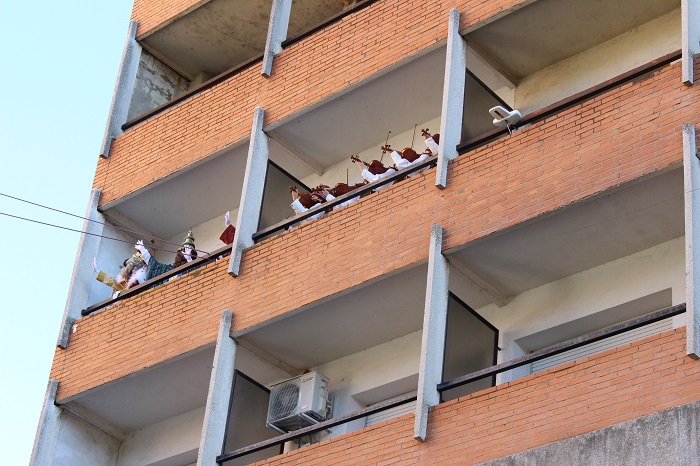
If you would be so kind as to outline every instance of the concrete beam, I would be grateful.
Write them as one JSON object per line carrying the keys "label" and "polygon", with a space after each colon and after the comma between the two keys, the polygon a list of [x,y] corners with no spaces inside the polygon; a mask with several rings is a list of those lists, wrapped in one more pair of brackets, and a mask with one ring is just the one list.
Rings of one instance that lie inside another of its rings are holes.
{"label": "concrete beam", "polygon": [[256,107],[254,114],[245,173],[240,204],[236,226],[236,231],[229,263],[228,273],[234,276],[238,276],[240,272],[240,264],[244,250],[254,244],[252,237],[257,230],[262,202],[269,155],[269,139],[263,130],[264,111],[261,107]]}
{"label": "concrete beam", "polygon": [[508,304],[513,298],[501,291],[495,286],[489,283],[458,261],[459,260],[454,259],[449,261],[450,267],[460,275],[466,281],[471,283],[480,289],[480,291],[488,295],[490,300],[498,306],[502,307]]}
{"label": "concrete beam", "polygon": [[696,145],[696,134],[694,126],[686,123],[683,127],[684,198],[685,221],[686,277],[686,290],[687,340],[686,349],[687,355],[695,359],[700,359],[700,161],[698,157]]}
{"label": "concrete beam", "polygon": [[694,81],[694,56],[700,53],[700,0],[681,0],[682,20],[682,82],[687,85],[692,85]]}
{"label": "concrete beam", "polygon": [[291,11],[292,0],[273,0],[265,47],[261,73],[265,78],[271,75],[274,56],[278,53],[282,51],[282,42],[286,39]]}
{"label": "concrete beam", "polygon": [[222,453],[222,449],[228,416],[229,401],[232,388],[236,353],[236,343],[230,336],[230,331],[233,315],[231,311],[224,310],[220,322],[205,411],[203,426],[198,453],[197,466],[216,466],[216,457]]}
{"label": "concrete beam", "polygon": [[129,432],[114,424],[106,420],[92,411],[84,407],[77,404],[69,404],[67,405],[62,405],[61,408],[64,412],[74,416],[89,425],[97,429],[110,436],[119,442],[123,442],[127,440]]}
{"label": "concrete beam", "polygon": [[425,441],[427,434],[427,425],[429,408],[440,403],[440,395],[436,387],[442,380],[442,374],[449,293],[449,265],[442,253],[442,247],[443,229],[438,225],[433,225],[431,229],[426,295],[423,326],[418,387],[414,431],[414,438],[420,441]]}
{"label": "concrete beam", "polygon": [[30,465],[35,466],[49,466],[53,464],[54,454],[60,428],[62,410],[55,405],[56,395],[58,387],[58,382],[54,379],[50,379],[48,383],[43,406],[36,434],[32,453],[30,461]]}
{"label": "concrete beam", "polygon": [[455,9],[451,9],[449,15],[447,47],[440,130],[440,152],[438,160],[435,185],[442,190],[446,185],[447,169],[450,161],[458,156],[456,148],[461,139],[463,107],[465,103],[464,86],[465,88],[466,70],[467,44],[459,32],[460,12]]}
{"label": "concrete beam", "polygon": [[107,123],[100,152],[100,156],[108,159],[112,143],[117,136],[122,133],[121,126],[126,123],[129,108],[135,84],[141,53],[141,46],[136,40],[136,34],[138,27],[138,21],[130,21],[128,33],[123,52]]}
{"label": "concrete beam", "polygon": [[244,340],[240,339],[239,338],[238,345],[272,366],[277,368],[285,372],[291,376],[303,375],[304,371],[303,369],[293,367],[283,362],[256,346]]}
{"label": "concrete beam", "polygon": [[267,134],[284,149],[291,155],[315,173],[320,176],[325,172],[325,167],[305,152],[295,145],[289,142],[275,131],[269,131]]}
{"label": "concrete beam", "polygon": [[95,279],[92,267],[92,261],[97,256],[102,238],[92,235],[103,235],[105,218],[97,209],[101,193],[98,189],[93,188],[91,194],[85,217],[95,221],[84,220],[83,231],[90,234],[81,234],[68,295],[61,326],[61,331],[56,345],[64,349],[68,343],[69,330],[75,321],[81,318],[80,312],[90,304],[89,299],[90,289]]}

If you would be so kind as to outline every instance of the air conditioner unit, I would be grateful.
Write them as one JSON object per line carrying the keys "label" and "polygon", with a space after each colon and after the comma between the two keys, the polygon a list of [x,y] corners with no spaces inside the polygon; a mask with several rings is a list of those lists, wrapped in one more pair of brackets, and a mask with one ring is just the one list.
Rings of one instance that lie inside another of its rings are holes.
{"label": "air conditioner unit", "polygon": [[312,425],[325,420],[330,416],[330,406],[328,392],[329,379],[315,372],[310,372],[271,386],[266,426],[281,433],[285,433]]}

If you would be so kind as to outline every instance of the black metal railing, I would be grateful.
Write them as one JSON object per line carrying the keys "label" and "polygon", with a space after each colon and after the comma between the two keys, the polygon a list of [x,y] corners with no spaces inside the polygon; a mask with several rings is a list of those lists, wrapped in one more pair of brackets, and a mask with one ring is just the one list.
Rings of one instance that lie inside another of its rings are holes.
{"label": "black metal railing", "polygon": [[313,26],[294,36],[283,41],[281,45],[285,48],[310,36],[334,23],[339,21],[345,17],[354,13],[378,1],[379,0],[363,0],[356,3],[356,4],[328,18]]}
{"label": "black metal railing", "polygon": [[202,92],[211,88],[233,76],[254,65],[262,62],[263,54],[260,54],[240,64],[183,93],[143,114],[129,121],[122,125],[122,130],[124,131],[135,126],[184,101],[189,99]]}
{"label": "black metal railing", "polygon": [[303,437],[377,413],[405,404],[415,401],[418,397],[415,395],[404,395],[346,415],[330,419],[311,426],[290,432],[255,444],[222,454],[216,458],[217,463],[223,463],[276,445],[280,445],[288,441]]}
{"label": "black metal railing", "polygon": [[121,300],[126,299],[165,283],[170,279],[177,276],[189,273],[203,266],[222,258],[229,256],[231,252],[231,246],[227,245],[210,253],[205,257],[199,258],[151,279],[133,288],[121,292],[117,297],[108,299],[93,305],[81,311],[81,316],[86,316],[115,303]]}
{"label": "black metal railing", "polygon": [[286,230],[292,226],[322,212],[330,212],[334,207],[358,196],[362,196],[370,193],[375,189],[388,184],[398,182],[404,179],[409,175],[435,165],[439,156],[432,156],[423,162],[399,171],[398,172],[380,180],[370,183],[328,202],[322,203],[303,213],[259,231],[253,235],[253,240],[257,242],[280,231]]}
{"label": "black metal railing", "polygon": [[[211,88],[250,67],[262,62],[265,53],[261,53],[240,64],[230,69],[225,71],[205,82],[199,85],[139,116],[128,121],[122,126],[122,130],[125,131],[192,97],[206,90]],[[353,6],[336,14],[298,34],[282,42],[282,47],[285,48],[310,36],[347,16],[352,14],[379,0],[362,0]]]}
{"label": "black metal railing", "polygon": [[[593,98],[603,93],[669,64],[681,58],[681,52],[677,51],[657,59],[574,95],[529,114],[525,116],[515,125],[516,129],[538,122],[580,103]],[[460,143],[457,147],[458,154],[462,154],[487,144],[510,133],[506,128],[496,128],[488,132]]]}
{"label": "black metal railing", "polygon": [[441,383],[437,385],[437,390],[442,393],[447,390],[458,387],[477,380],[504,372],[580,347],[633,330],[683,313],[686,311],[686,304],[684,303],[657,311],[620,323],[606,327],[579,337],[562,342],[533,352],[527,355]]}

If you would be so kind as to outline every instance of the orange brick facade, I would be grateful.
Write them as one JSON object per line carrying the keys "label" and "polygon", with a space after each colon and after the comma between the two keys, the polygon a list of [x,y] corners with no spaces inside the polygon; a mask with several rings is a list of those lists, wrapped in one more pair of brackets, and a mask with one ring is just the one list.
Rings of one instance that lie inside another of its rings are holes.
{"label": "orange brick facade", "polygon": [[[255,106],[266,109],[265,125],[274,123],[349,87],[366,78],[446,39],[448,12],[453,6],[463,13],[462,28],[468,28],[495,17],[499,12],[527,1],[503,0],[485,2],[465,1],[425,0],[406,9],[404,0],[383,0],[375,3],[291,46],[276,56],[272,77],[262,78],[258,64],[246,69],[214,87],[171,108],[117,137],[108,158],[99,161],[94,184],[103,194],[99,205],[104,205],[177,171],[249,135]],[[390,24],[406,25],[395,29],[380,26]],[[137,175],[132,171],[135,166],[140,167]]]}
{"label": "orange brick facade", "polygon": [[[67,349],[57,349],[51,376],[59,381],[59,401],[94,387],[215,341],[219,318],[223,309],[234,311],[233,331],[240,331],[345,290],[376,277],[427,259],[430,224],[438,223],[447,231],[442,250],[453,248],[654,171],[679,164],[682,159],[681,124],[700,122],[697,110],[700,94],[697,87],[686,88],[680,81],[680,63],[675,63],[599,96],[456,159],[450,166],[446,190],[435,189],[433,169],[331,214],[250,248],[244,255],[240,277],[235,279],[226,274],[226,261],[210,264],[184,277],[114,305],[80,321]],[[300,282],[306,269],[322,267],[330,261],[346,266],[335,274],[321,277],[311,288]],[[383,246],[383,255],[377,257],[358,245],[370,240]],[[311,240],[325,236],[323,244]]]}
{"label": "orange brick facade", "polygon": [[431,410],[427,443],[419,443],[412,438],[414,416],[408,415],[261,462],[256,465],[304,465],[471,464],[475,464],[503,457],[542,445],[589,432],[669,408],[700,400],[700,363],[685,356],[685,329],[677,329],[611,350],[436,406]]}
{"label": "orange brick facade", "polygon": [[140,38],[149,33],[153,32],[163,26],[174,21],[188,12],[211,0],[135,0],[131,18],[139,23],[137,35]]}

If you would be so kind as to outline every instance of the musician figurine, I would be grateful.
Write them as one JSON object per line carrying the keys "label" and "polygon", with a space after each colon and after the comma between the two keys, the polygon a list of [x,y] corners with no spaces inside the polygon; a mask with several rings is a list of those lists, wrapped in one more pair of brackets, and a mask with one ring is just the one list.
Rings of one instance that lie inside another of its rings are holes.
{"label": "musician figurine", "polygon": [[401,151],[397,151],[382,145],[381,150],[390,152],[391,156],[395,163],[396,168],[400,170],[420,163],[427,159],[432,155],[430,149],[426,149],[422,154],[418,154],[416,151],[409,147],[405,148]]}
{"label": "musician figurine", "polygon": [[181,247],[176,254],[175,260],[173,264],[168,264],[162,263],[156,260],[145,247],[144,243],[140,240],[136,243],[135,248],[137,249],[147,265],[147,275],[146,279],[149,280],[157,276],[167,272],[175,268],[190,262],[198,257],[194,242],[194,238],[190,229]]}
{"label": "musician figurine", "polygon": [[[351,160],[360,168],[363,178],[369,183],[385,178],[394,174],[397,170],[393,168],[384,166],[380,161],[374,160],[370,163],[364,162],[355,156],[351,156]],[[378,191],[393,184],[393,183],[388,183],[375,189],[375,191]]]}
{"label": "musician figurine", "polygon": [[[314,192],[326,193],[325,196],[326,201],[329,202],[339,197],[362,187],[366,183],[359,183],[352,185],[342,182],[337,184],[332,188],[326,185],[320,185],[313,189]],[[346,206],[360,199],[360,196],[355,196],[333,207],[333,210]]]}
{"label": "musician figurine", "polygon": [[[299,193],[296,186],[290,186],[290,191],[293,201],[291,205],[296,214],[301,214],[318,205],[325,202],[329,193],[324,189],[312,191],[311,193],[305,192]],[[312,220],[323,216],[324,212],[322,211],[305,220]]]}
{"label": "musician figurine", "polygon": [[439,153],[440,135],[438,134],[431,135],[428,128],[420,130],[424,138],[424,141],[427,147],[426,151],[430,151],[430,155],[438,155]]}

